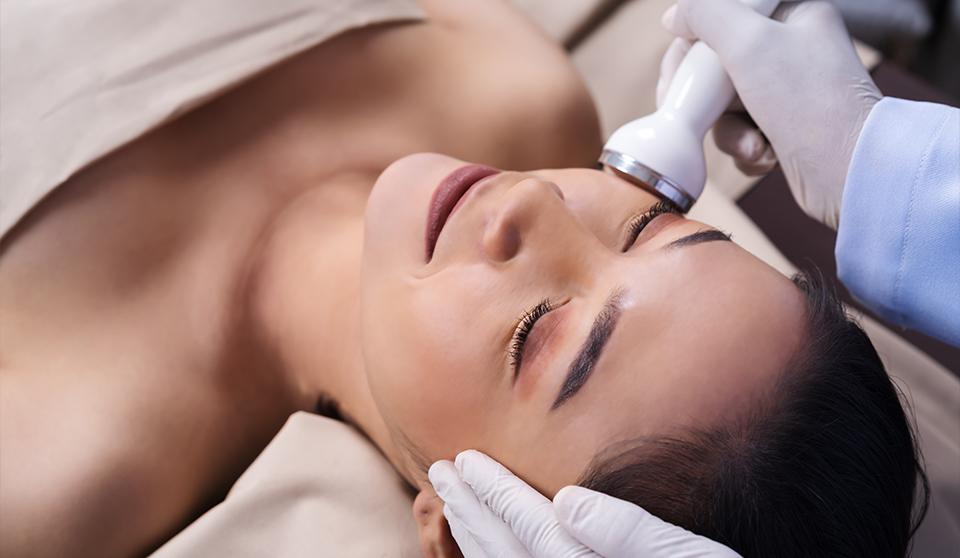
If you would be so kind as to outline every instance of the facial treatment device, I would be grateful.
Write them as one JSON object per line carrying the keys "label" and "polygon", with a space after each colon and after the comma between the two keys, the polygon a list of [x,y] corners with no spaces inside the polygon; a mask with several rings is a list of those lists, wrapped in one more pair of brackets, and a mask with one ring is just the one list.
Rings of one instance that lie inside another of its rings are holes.
{"label": "facial treatment device", "polygon": [[[704,190],[706,169],[703,145],[706,133],[715,123],[734,99],[735,90],[716,53],[703,42],[696,42],[679,66],[659,109],[651,115],[629,122],[615,131],[604,146],[599,162],[620,176],[657,195],[674,203],[684,212],[688,211]],[[740,0],[767,18],[775,9],[781,0]]]}

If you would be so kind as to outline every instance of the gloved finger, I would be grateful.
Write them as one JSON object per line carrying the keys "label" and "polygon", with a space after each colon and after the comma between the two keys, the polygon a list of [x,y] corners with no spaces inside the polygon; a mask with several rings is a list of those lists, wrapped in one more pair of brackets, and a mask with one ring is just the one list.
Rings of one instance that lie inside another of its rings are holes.
{"label": "gloved finger", "polygon": [[713,129],[713,138],[718,148],[740,162],[750,163],[759,160],[763,155],[768,146],[768,142],[763,134],[745,114],[725,113],[716,122]]}
{"label": "gloved finger", "polygon": [[461,520],[451,511],[449,507],[445,506],[443,513],[449,526],[452,535],[464,558],[490,558],[475,540]]}
{"label": "gloved finger", "polygon": [[649,558],[683,557],[688,558],[739,558],[738,554],[725,546],[663,521],[634,504],[577,486],[569,486],[560,490],[554,498],[554,505],[558,519],[576,538],[605,558],[632,558],[638,556]]}
{"label": "gloved finger", "polygon": [[598,558],[562,530],[554,514],[552,502],[513,474],[498,462],[478,451],[468,449],[457,456],[455,463],[462,479],[473,488],[480,500],[506,523],[535,558],[556,558],[562,552],[564,558]]}
{"label": "gloved finger", "polygon": [[[444,515],[451,526],[451,532],[467,558],[474,558],[465,553],[483,550],[480,556],[495,557],[518,556],[518,558],[529,557],[524,546],[504,522],[481,502],[471,487],[462,480],[453,464],[448,461],[438,461],[432,465],[428,471],[428,477],[438,495],[444,502]],[[451,521],[451,516],[456,518],[458,534],[453,532],[454,525]]]}
{"label": "gloved finger", "polygon": [[484,523],[484,526],[468,525],[453,512],[449,506],[444,506],[444,515],[451,529],[452,534],[465,558],[531,558],[522,543],[518,540],[504,523],[490,513],[491,522]]}
{"label": "gloved finger", "polygon": [[810,3],[801,0],[795,1],[786,0],[786,1],[781,2],[771,15],[771,19],[784,23],[790,21],[797,7],[803,3]]}
{"label": "gloved finger", "polygon": [[702,40],[712,48],[722,59],[750,45],[749,37],[755,37],[770,29],[775,22],[757,13],[750,7],[738,0],[679,0],[677,4],[668,8],[662,19],[663,25],[676,36],[692,40]]}
{"label": "gloved finger", "polygon": [[656,89],[656,101],[658,109],[661,106],[663,98],[669,88],[678,67],[689,51],[693,43],[683,38],[676,38],[671,43],[661,60],[660,73]]}
{"label": "gloved finger", "polygon": [[836,31],[839,26],[846,33],[846,28],[841,13],[829,0],[807,0],[805,1],[791,1],[782,3],[774,12],[771,17],[777,21],[792,25],[813,27],[821,30],[827,26],[832,26]]}

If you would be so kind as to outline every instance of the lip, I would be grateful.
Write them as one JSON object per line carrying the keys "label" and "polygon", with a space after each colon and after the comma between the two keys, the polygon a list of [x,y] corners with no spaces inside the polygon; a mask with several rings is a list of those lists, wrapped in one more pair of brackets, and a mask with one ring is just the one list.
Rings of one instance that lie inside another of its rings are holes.
{"label": "lip", "polygon": [[484,178],[500,173],[498,169],[482,165],[470,164],[457,169],[441,180],[434,192],[429,205],[425,233],[425,253],[427,263],[431,260],[441,231],[451,215],[460,207],[459,203],[472,186]]}

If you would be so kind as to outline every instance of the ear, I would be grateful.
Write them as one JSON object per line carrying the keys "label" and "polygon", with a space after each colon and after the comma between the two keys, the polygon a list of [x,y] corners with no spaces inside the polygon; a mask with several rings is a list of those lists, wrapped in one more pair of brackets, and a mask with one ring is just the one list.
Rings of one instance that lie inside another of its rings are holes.
{"label": "ear", "polygon": [[463,558],[450,532],[449,527],[443,513],[443,502],[429,484],[419,492],[414,501],[412,510],[418,527],[421,551],[424,558]]}

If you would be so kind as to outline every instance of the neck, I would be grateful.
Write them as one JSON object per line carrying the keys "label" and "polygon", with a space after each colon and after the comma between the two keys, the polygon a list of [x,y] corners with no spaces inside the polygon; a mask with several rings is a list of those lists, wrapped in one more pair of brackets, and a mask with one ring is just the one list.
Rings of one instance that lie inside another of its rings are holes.
{"label": "neck", "polygon": [[346,421],[362,431],[402,473],[400,455],[376,406],[368,387],[360,343],[360,269],[365,198],[326,188],[313,190],[299,197],[279,214],[257,259],[253,273],[252,305],[254,325],[267,351],[276,356],[281,368],[281,378],[295,395],[301,409],[314,411],[322,399],[333,400]]}

